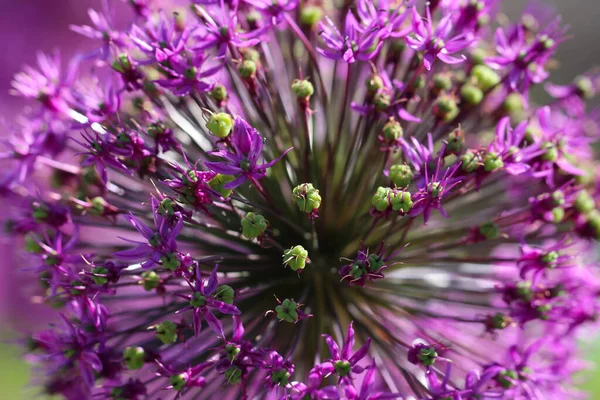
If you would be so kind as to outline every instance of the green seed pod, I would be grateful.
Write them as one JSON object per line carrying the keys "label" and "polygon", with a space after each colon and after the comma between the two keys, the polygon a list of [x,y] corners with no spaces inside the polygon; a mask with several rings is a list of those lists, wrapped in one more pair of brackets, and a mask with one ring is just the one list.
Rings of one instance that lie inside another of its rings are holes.
{"label": "green seed pod", "polygon": [[225,349],[227,354],[227,358],[231,361],[233,361],[241,351],[241,349],[238,345],[231,343],[226,345]]}
{"label": "green seed pod", "polygon": [[414,175],[410,166],[404,164],[399,165],[391,165],[388,175],[389,178],[395,186],[401,188],[405,188],[409,186],[412,181]]}
{"label": "green seed pod", "polygon": [[413,204],[410,193],[403,191],[394,194],[392,191],[391,199],[391,203],[393,211],[400,211],[403,213],[407,213],[412,208]]}
{"label": "green seed pod", "polygon": [[504,165],[502,158],[498,153],[494,152],[488,152],[484,155],[483,160],[484,170],[487,172],[491,172],[499,169],[503,167]]}
{"label": "green seed pod", "polygon": [[311,183],[305,183],[300,185],[299,185],[293,189],[293,197],[294,201],[300,210],[305,213],[310,213],[319,208],[322,200],[318,189],[315,189]]}
{"label": "green seed pod", "polygon": [[580,76],[574,79],[574,83],[577,88],[578,92],[583,99],[589,99],[593,98],[595,94],[594,85],[592,81],[589,77],[585,76]]}
{"label": "green seed pod", "polygon": [[217,174],[211,179],[207,182],[209,187],[219,193],[223,198],[227,198],[231,195],[232,191],[231,189],[224,189],[224,185],[231,182],[236,179],[234,176],[228,175]]}
{"label": "green seed pod", "polygon": [[123,358],[128,369],[133,370],[141,369],[143,367],[145,360],[145,350],[141,347],[128,347],[124,349]]}
{"label": "green seed pod", "polygon": [[297,303],[294,301],[289,299],[285,299],[282,303],[275,308],[276,313],[277,317],[280,321],[284,321],[294,323],[298,321]]}
{"label": "green seed pod", "polygon": [[560,256],[558,252],[554,251],[550,251],[542,256],[541,259],[542,262],[545,263],[547,268],[554,268],[559,257]]}
{"label": "green seed pod", "polygon": [[463,100],[467,103],[471,105],[476,105],[480,104],[483,99],[484,94],[483,94],[482,90],[475,86],[468,84],[464,84],[461,89],[461,96]]}
{"label": "green seed pod", "polygon": [[383,136],[386,141],[391,142],[395,142],[399,140],[403,135],[403,131],[402,127],[398,121],[396,121],[394,117],[390,117],[388,121],[383,128]]}
{"label": "green seed pod", "polygon": [[335,371],[339,376],[344,377],[348,375],[351,371],[352,367],[349,361],[343,360],[339,360],[334,363],[334,367]]}
{"label": "green seed pod", "polygon": [[307,5],[300,8],[300,23],[305,26],[310,27],[314,26],[322,19],[323,15],[323,11],[321,7],[314,5]]}
{"label": "green seed pod", "polygon": [[290,376],[291,376],[289,372],[285,369],[280,369],[272,374],[271,379],[273,383],[282,387],[284,387],[288,385]]}
{"label": "green seed pod", "polygon": [[503,108],[509,113],[521,112],[524,108],[524,104],[523,99],[521,93],[513,92],[508,95],[505,100],[503,104]]}
{"label": "green seed pod", "polygon": [[157,338],[165,344],[174,344],[177,340],[177,328],[176,324],[168,320],[161,323],[155,327],[156,333]]}
{"label": "green seed pod", "polygon": [[160,259],[161,263],[164,268],[169,270],[174,271],[181,266],[181,262],[180,261],[175,253],[170,253],[166,255],[163,255]]}
{"label": "green seed pod", "polygon": [[206,305],[206,297],[204,296],[199,292],[194,292],[194,293],[189,301],[189,303],[193,308],[197,309],[202,307]]}
{"label": "green seed pod", "polygon": [[225,373],[225,377],[228,383],[234,385],[239,384],[241,381],[242,372],[240,368],[236,366],[231,366]]}
{"label": "green seed pod", "polygon": [[564,208],[560,207],[556,207],[551,210],[552,220],[551,222],[555,223],[559,223],[563,221],[565,214],[565,212]]}
{"label": "green seed pod", "polygon": [[253,212],[249,212],[242,218],[241,222],[243,234],[246,238],[253,239],[258,237],[263,234],[266,230],[268,226],[268,221],[262,215]]}
{"label": "green seed pod", "polygon": [[581,190],[578,194],[574,204],[576,210],[583,214],[587,214],[595,209],[595,202],[591,195],[585,190]]}
{"label": "green seed pod", "polygon": [[226,87],[220,84],[216,84],[212,90],[210,92],[210,96],[217,102],[222,102],[226,100],[228,95]]}
{"label": "green seed pod", "polygon": [[459,109],[455,99],[448,95],[442,95],[435,101],[433,109],[433,113],[439,118],[447,122],[452,120],[459,114]]}
{"label": "green seed pod", "polygon": [[234,124],[234,121],[230,114],[220,112],[212,115],[211,116],[206,126],[209,131],[214,135],[219,138],[223,139],[229,136],[233,128]]}
{"label": "green seed pod", "polygon": [[385,90],[379,90],[374,96],[372,102],[375,107],[376,111],[382,112],[388,109],[391,104],[392,100],[391,96],[389,92]]}
{"label": "green seed pod", "polygon": [[469,57],[472,63],[477,65],[484,64],[487,54],[485,50],[481,48],[476,48],[470,53]]}
{"label": "green seed pod", "polygon": [[543,160],[552,162],[557,160],[559,155],[558,148],[551,142],[546,142],[541,145],[541,148],[545,150],[545,152],[542,156]]}
{"label": "green seed pod", "polygon": [[460,127],[453,130],[448,136],[446,150],[450,154],[458,154],[461,152],[464,145],[464,136],[463,132]]}
{"label": "green seed pod", "polygon": [[120,73],[124,73],[132,70],[132,66],[131,61],[128,55],[124,54],[120,54],[117,58],[112,64],[112,68],[116,71]]}
{"label": "green seed pod", "polygon": [[91,278],[95,283],[99,285],[103,285],[107,283],[108,281],[107,277],[105,276],[109,273],[108,269],[102,266],[98,266],[98,267],[93,268],[91,272],[96,275],[92,275]]}
{"label": "green seed pod", "polygon": [[377,210],[381,212],[385,211],[389,207],[391,203],[391,197],[392,189],[384,187],[379,187],[376,192],[372,199],[372,204],[375,208]]}
{"label": "green seed pod", "polygon": [[593,210],[595,211],[592,211],[586,215],[587,220],[586,223],[587,226],[590,230],[593,236],[596,240],[600,240],[600,214],[597,210]]}
{"label": "green seed pod", "polygon": [[435,74],[433,77],[434,88],[436,91],[438,93],[442,91],[449,91],[452,87],[452,79],[450,74],[444,73],[438,73],[440,74]]}
{"label": "green seed pod", "polygon": [[257,65],[255,61],[249,60],[243,60],[238,66],[238,71],[241,77],[245,79],[253,79],[255,76],[257,69]]}
{"label": "green seed pod", "polygon": [[425,348],[421,348],[417,357],[424,366],[432,366],[435,362],[438,356],[438,354],[435,349],[434,347],[429,347]]}
{"label": "green seed pod", "polygon": [[425,87],[425,79],[423,75],[418,75],[413,81],[410,86],[410,88],[413,92],[424,87]]}
{"label": "green seed pod", "polygon": [[483,91],[487,91],[497,85],[500,81],[500,76],[492,69],[485,65],[475,65],[471,71],[471,75],[475,81],[476,85]]}
{"label": "green seed pod", "polygon": [[146,291],[150,291],[154,289],[159,286],[160,280],[160,279],[156,272],[152,271],[144,271],[141,275],[142,280],[141,278],[140,282]]}
{"label": "green seed pod", "polygon": [[308,260],[308,251],[304,249],[301,245],[297,245],[284,251],[283,258],[283,264],[290,267],[294,271],[302,271],[305,267]]}
{"label": "green seed pod", "polygon": [[216,290],[214,295],[215,299],[216,299],[225,303],[229,304],[233,304],[233,300],[235,296],[235,292],[233,288],[231,286],[227,285],[220,285]]}
{"label": "green seed pod", "polygon": [[498,373],[494,379],[495,379],[497,383],[505,389],[508,389],[515,385],[515,381],[519,380],[518,379],[518,374],[516,371],[512,370],[503,370]]}
{"label": "green seed pod", "polygon": [[498,226],[498,225],[493,222],[490,221],[483,224],[479,227],[479,233],[488,240],[492,240],[498,238],[500,234],[500,230]]}
{"label": "green seed pod", "polygon": [[478,158],[478,157],[473,151],[469,150],[460,158],[461,160],[461,166],[462,170],[467,172],[470,173],[474,172],[480,165]]}
{"label": "green seed pod", "polygon": [[29,253],[36,254],[40,254],[43,250],[39,243],[38,243],[33,235],[34,234],[28,234],[25,238],[25,250]]}
{"label": "green seed pod", "polygon": [[245,48],[241,48],[240,51],[242,55],[242,59],[254,62],[256,67],[260,62],[260,53],[255,49],[251,47],[247,47]]}
{"label": "green seed pod", "polygon": [[170,383],[175,391],[182,391],[184,388],[187,382],[187,378],[185,374],[177,374],[179,375],[174,375],[170,377]]}
{"label": "green seed pod", "polygon": [[512,319],[508,316],[501,313],[496,313],[492,318],[492,327],[499,330],[504,329],[509,326],[512,321]]}
{"label": "green seed pod", "polygon": [[295,79],[291,86],[292,91],[298,99],[309,99],[314,93],[314,88],[311,82],[307,80],[303,80]]}
{"label": "green seed pod", "polygon": [[384,83],[382,79],[379,75],[372,75],[366,79],[365,84],[367,91],[368,92],[372,94],[376,93],[378,90],[384,87]]}

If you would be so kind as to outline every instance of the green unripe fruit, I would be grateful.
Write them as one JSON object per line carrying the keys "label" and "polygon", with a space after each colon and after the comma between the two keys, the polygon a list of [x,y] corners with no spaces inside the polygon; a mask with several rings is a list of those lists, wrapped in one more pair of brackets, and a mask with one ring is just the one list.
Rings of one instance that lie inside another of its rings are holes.
{"label": "green unripe fruit", "polygon": [[512,321],[512,319],[508,316],[501,313],[496,313],[492,318],[492,327],[499,330],[504,329],[508,327]]}
{"label": "green unripe fruit", "polygon": [[238,66],[238,71],[241,77],[245,79],[250,79],[254,78],[257,70],[257,63],[251,60],[243,60]]}
{"label": "green unripe fruit", "polygon": [[493,222],[486,222],[479,227],[479,233],[488,240],[492,240],[497,238],[500,234],[500,230],[498,226],[498,225]]}
{"label": "green unripe fruit", "polygon": [[556,266],[556,263],[559,257],[560,256],[558,252],[554,251],[550,251],[542,256],[541,259],[542,262],[545,263],[548,268],[552,268]]}
{"label": "green unripe fruit", "polygon": [[189,302],[192,307],[196,309],[200,308],[206,305],[206,297],[199,292],[194,292]]}
{"label": "green unripe fruit", "polygon": [[28,236],[25,236],[25,250],[29,253],[36,254],[40,254],[43,250],[39,243],[35,240],[34,236],[30,235],[26,235]]}
{"label": "green unripe fruit", "polygon": [[365,84],[366,88],[369,93],[374,93],[378,91],[380,89],[384,87],[384,83],[382,79],[379,75],[372,75],[366,79]]}
{"label": "green unripe fruit", "polygon": [[600,214],[598,211],[594,210],[587,214],[586,218],[587,218],[586,224],[589,229],[590,229],[593,236],[596,240],[600,240]]}
{"label": "green unripe fruit", "polygon": [[300,23],[305,26],[311,27],[314,26],[321,20],[323,15],[323,11],[321,7],[313,5],[308,5],[300,8]]}
{"label": "green unripe fruit", "polygon": [[220,285],[216,290],[214,295],[215,299],[216,299],[225,303],[229,304],[233,304],[233,300],[235,295],[235,291],[234,290],[231,286],[227,285]]}
{"label": "green unripe fruit", "polygon": [[392,116],[388,121],[383,128],[383,136],[386,141],[391,142],[395,142],[399,140],[403,135],[403,131],[402,127],[399,122],[395,120]]}
{"label": "green unripe fruit", "polygon": [[383,90],[379,90],[374,96],[372,102],[375,107],[376,111],[382,112],[388,109],[391,104],[392,100],[390,93],[387,92],[389,91]]}
{"label": "green unripe fruit", "polygon": [[118,56],[116,60],[113,62],[112,67],[114,70],[120,73],[124,73],[130,71],[131,71],[132,67],[131,60],[130,60],[128,55],[123,54]]}
{"label": "green unripe fruit", "polygon": [[542,144],[541,148],[545,150],[545,152],[542,156],[543,160],[552,162],[557,160],[559,155],[558,148],[552,143],[550,142],[546,142]]}
{"label": "green unripe fruit", "polygon": [[241,382],[241,377],[242,373],[241,369],[236,366],[231,366],[225,373],[225,377],[228,383],[233,385],[238,384]]}
{"label": "green unripe fruit", "polygon": [[457,154],[461,152],[464,144],[464,136],[462,131],[460,128],[456,128],[448,136],[446,150],[449,154]]}
{"label": "green unripe fruit", "polygon": [[498,153],[493,152],[489,152],[484,155],[483,160],[484,170],[487,172],[491,172],[499,169],[503,167],[504,165],[502,158]]}
{"label": "green unripe fruit", "polygon": [[227,91],[226,87],[220,84],[218,84],[214,86],[214,88],[210,91],[210,95],[216,102],[221,102],[227,99]]}
{"label": "green unripe fruit", "polygon": [[516,371],[512,370],[504,370],[500,372],[499,372],[495,379],[504,389],[508,389],[515,385],[515,384],[518,379],[518,374]]}
{"label": "green unripe fruit", "polygon": [[483,94],[482,90],[473,85],[467,84],[462,86],[461,91],[461,96],[463,100],[467,103],[471,105],[478,105],[483,99]]}
{"label": "green unripe fruit", "polygon": [[234,125],[234,121],[231,115],[224,113],[216,113],[211,116],[206,126],[209,131],[214,135],[219,138],[223,139],[227,137],[231,132]]}
{"label": "green unripe fruit", "polygon": [[128,369],[133,370],[141,369],[143,367],[145,360],[145,350],[141,347],[128,347],[124,349],[123,356],[125,362]]}
{"label": "green unripe fruit", "polygon": [[441,73],[439,74],[435,74],[433,78],[434,86],[434,87],[438,92],[441,91],[447,91],[451,89],[452,87],[452,80],[450,75]]}
{"label": "green unripe fruit", "polygon": [[95,283],[99,285],[103,285],[107,283],[109,281],[108,280],[106,276],[109,272],[107,268],[100,266],[93,268],[91,272],[96,275],[92,275],[91,278]]}
{"label": "green unripe fruit", "polygon": [[593,98],[595,94],[594,91],[594,85],[592,81],[589,77],[585,76],[580,76],[574,79],[574,83],[581,97],[585,99],[589,99]]}
{"label": "green unripe fruit", "polygon": [[318,189],[315,189],[311,183],[306,183],[299,185],[293,189],[293,199],[300,211],[306,213],[310,213],[319,208],[322,200]]}
{"label": "green unripe fruit", "polygon": [[293,81],[291,87],[292,91],[298,99],[307,99],[311,97],[314,93],[314,88],[311,82],[307,80],[301,80],[297,79]]}
{"label": "green unripe fruit", "polygon": [[293,271],[302,271],[305,267],[308,260],[308,251],[304,249],[300,244],[289,249],[284,251],[283,258],[283,262],[285,266],[289,266]]}
{"label": "green unripe fruit", "polygon": [[231,182],[236,179],[234,176],[228,175],[217,174],[211,179],[207,182],[209,187],[219,193],[223,198],[227,198],[231,195],[232,191],[231,189],[224,189],[224,185]]}
{"label": "green unripe fruit", "polygon": [[492,69],[485,65],[477,65],[473,67],[471,74],[479,88],[484,91],[488,91],[495,86],[500,82],[500,76]]}
{"label": "green unripe fruit", "polygon": [[454,119],[459,113],[459,109],[454,98],[449,96],[443,95],[438,98],[434,104],[433,111],[436,116],[444,121],[448,122]]}
{"label": "green unripe fruit", "polygon": [[418,75],[413,81],[410,86],[411,91],[415,91],[424,87],[425,85],[425,79],[423,75]]}
{"label": "green unripe fruit", "polygon": [[298,320],[297,303],[294,301],[289,299],[285,299],[282,303],[275,308],[276,313],[277,317],[280,321],[284,321],[293,323]]}
{"label": "green unripe fruit", "polygon": [[187,382],[185,374],[177,374],[179,375],[174,375],[170,377],[170,383],[172,386],[174,390],[179,391],[183,390]]}
{"label": "green unripe fruit", "polygon": [[578,194],[576,199],[574,205],[577,210],[578,211],[583,214],[587,214],[595,209],[595,202],[591,195],[585,190],[581,190]]}
{"label": "green unripe fruit", "polygon": [[240,49],[242,56],[243,61],[244,60],[251,61],[255,63],[255,66],[259,64],[260,60],[260,54],[256,49],[249,47],[248,47]]}
{"label": "green unripe fruit", "polygon": [[339,376],[344,377],[348,375],[351,371],[352,367],[349,361],[343,360],[339,360],[334,363],[334,367],[335,371]]}
{"label": "green unripe fruit", "polygon": [[471,173],[473,172],[480,166],[477,155],[472,151],[468,151],[460,158],[461,162],[461,166],[462,170]]}
{"label": "green unripe fruit", "polygon": [[164,268],[169,270],[174,271],[181,266],[181,262],[180,261],[175,253],[170,253],[166,255],[165,255],[160,258],[161,263]]}
{"label": "green unripe fruit", "polygon": [[480,48],[477,48],[472,51],[470,55],[470,59],[473,64],[478,64],[476,65],[484,64],[486,56],[486,51]]}
{"label": "green unripe fruit", "polygon": [[393,211],[401,211],[406,214],[413,206],[413,202],[411,198],[411,193],[402,191],[391,195],[391,203]]}
{"label": "green unripe fruit", "polygon": [[271,380],[273,383],[283,387],[287,386],[289,382],[290,374],[286,369],[282,369],[273,373],[271,377]]}
{"label": "green unripe fruit", "polygon": [[524,104],[523,99],[521,93],[513,92],[508,95],[505,100],[503,104],[503,108],[509,113],[521,112],[524,108]]}
{"label": "green unripe fruit", "polygon": [[157,338],[165,344],[174,344],[177,340],[177,328],[176,324],[171,321],[164,321],[155,327],[156,333]]}
{"label": "green unripe fruit", "polygon": [[435,362],[438,355],[434,347],[430,347],[426,348],[421,348],[417,357],[424,366],[432,366]]}
{"label": "green unripe fruit", "polygon": [[268,226],[268,221],[261,215],[250,211],[247,215],[242,218],[241,222],[243,234],[246,238],[253,239],[258,237],[263,234],[266,230]]}
{"label": "green unripe fruit", "polygon": [[414,175],[411,168],[405,164],[400,165],[391,165],[388,175],[389,178],[396,187],[403,188],[408,187],[412,181]]}
{"label": "green unripe fruit", "polygon": [[148,291],[155,289],[159,285],[160,281],[160,279],[156,272],[152,271],[145,271],[141,274],[141,278],[142,278],[140,282],[145,290]]}
{"label": "green unripe fruit", "polygon": [[552,209],[551,213],[552,217],[552,221],[551,222],[555,223],[559,223],[563,221],[565,215],[565,211],[564,208],[560,207],[556,207]]}
{"label": "green unripe fruit", "polygon": [[241,351],[241,349],[238,345],[234,344],[227,344],[225,348],[227,354],[227,358],[231,361],[233,361]]}
{"label": "green unripe fruit", "polygon": [[391,197],[392,189],[384,187],[379,187],[376,192],[372,199],[372,204],[375,209],[381,212],[385,211],[389,207],[391,203]]}

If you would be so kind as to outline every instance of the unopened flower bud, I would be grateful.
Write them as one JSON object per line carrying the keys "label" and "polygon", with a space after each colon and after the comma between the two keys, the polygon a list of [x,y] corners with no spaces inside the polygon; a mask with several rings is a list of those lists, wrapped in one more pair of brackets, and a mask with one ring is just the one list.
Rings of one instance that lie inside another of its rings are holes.
{"label": "unopened flower bud", "polygon": [[156,334],[157,338],[165,344],[174,344],[177,340],[177,328],[176,324],[168,320],[161,323],[155,327]]}
{"label": "unopened flower bud", "polygon": [[307,5],[300,8],[300,21],[302,25],[309,27],[315,26],[322,18],[323,14],[323,11],[321,7],[314,5]]}
{"label": "unopened flower bud", "polygon": [[285,299],[282,303],[275,308],[276,313],[277,317],[280,321],[284,321],[293,323],[298,320],[297,303],[294,301],[289,299]]}
{"label": "unopened flower bud", "polygon": [[298,245],[284,251],[283,258],[283,262],[285,266],[289,266],[293,271],[302,271],[305,267],[308,260],[308,252],[302,246]]}
{"label": "unopened flower bud", "polygon": [[478,105],[483,99],[483,94],[482,90],[475,86],[470,84],[464,84],[461,89],[461,96],[463,100],[467,103],[471,105]]}
{"label": "unopened flower bud", "polygon": [[398,121],[396,121],[394,117],[390,117],[388,121],[383,127],[383,136],[385,140],[391,143],[395,142],[401,138],[403,134],[403,130],[402,127]]}
{"label": "unopened flower bud", "polygon": [[148,291],[155,289],[159,285],[160,281],[159,275],[155,273],[157,272],[151,271],[144,271],[141,275],[142,280],[141,278],[140,282],[145,290]]}
{"label": "unopened flower bud", "polygon": [[246,238],[253,239],[258,237],[263,234],[266,230],[268,226],[268,221],[260,214],[252,212],[249,212],[242,218],[241,222],[243,234]]}
{"label": "unopened flower bud", "polygon": [[145,360],[145,350],[141,347],[128,347],[124,349],[123,358],[128,369],[133,370],[141,369],[143,367]]}
{"label": "unopened flower bud", "polygon": [[400,211],[403,213],[407,213],[413,207],[413,202],[411,198],[411,194],[408,192],[403,191],[396,193],[392,193],[390,202],[394,211]]}
{"label": "unopened flower bud", "polygon": [[322,200],[318,189],[315,189],[311,183],[305,183],[300,185],[299,185],[293,189],[293,195],[294,201],[300,210],[305,213],[310,213],[319,208]]}
{"label": "unopened flower bud", "polygon": [[253,79],[255,76],[257,68],[257,66],[255,62],[251,60],[243,60],[238,66],[238,71],[241,77],[245,79]]}
{"label": "unopened flower bud", "polygon": [[375,209],[381,212],[385,211],[390,205],[391,201],[390,197],[392,192],[392,189],[384,187],[379,187],[376,192],[372,199],[372,204]]}
{"label": "unopened flower bud", "polygon": [[223,198],[227,198],[231,195],[232,191],[231,189],[224,189],[224,185],[235,180],[235,176],[218,174],[211,179],[207,182],[209,187],[219,193]]}
{"label": "unopened flower bud", "polygon": [[404,164],[399,165],[391,165],[388,176],[389,178],[395,186],[401,188],[405,188],[409,186],[412,181],[414,175],[410,166]]}
{"label": "unopened flower bud", "polygon": [[495,152],[487,152],[483,158],[483,162],[484,168],[486,172],[491,172],[499,169],[503,167],[504,163],[501,156]]}
{"label": "unopened flower bud", "polygon": [[295,79],[291,86],[292,91],[298,99],[309,99],[314,93],[314,88],[311,82],[305,79],[303,80]]}
{"label": "unopened flower bud", "polygon": [[233,128],[234,123],[233,118],[228,113],[220,113],[212,114],[206,126],[211,133],[217,137],[222,139],[227,137],[231,132]]}

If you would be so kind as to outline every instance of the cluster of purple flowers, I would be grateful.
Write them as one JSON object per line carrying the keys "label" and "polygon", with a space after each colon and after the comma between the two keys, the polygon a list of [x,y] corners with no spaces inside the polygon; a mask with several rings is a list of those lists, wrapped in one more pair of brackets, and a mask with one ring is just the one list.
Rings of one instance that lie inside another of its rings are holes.
{"label": "cluster of purple flowers", "polygon": [[[0,193],[7,209],[6,230],[23,243],[33,298],[57,309],[57,324],[26,339],[27,359],[36,365],[35,382],[45,393],[71,399],[134,400],[148,398],[307,400],[448,399],[571,399],[579,396],[573,376],[583,368],[576,345],[599,317],[600,279],[593,241],[600,239],[600,183],[593,150],[600,134],[598,112],[586,108],[600,84],[597,72],[586,73],[565,86],[549,85],[547,67],[566,31],[549,11],[534,8],[522,22],[494,26],[500,0],[390,1],[355,0],[332,10],[313,0],[194,0],[183,10],[170,1],[130,0],[135,17],[126,30],[114,25],[109,7],[88,13],[92,24],[71,29],[97,43],[97,49],[63,64],[58,54],[38,56],[38,67],[26,67],[13,80],[14,93],[38,101],[9,127],[12,136],[3,142]],[[529,91],[543,82],[555,100],[547,105],[536,104]]]}

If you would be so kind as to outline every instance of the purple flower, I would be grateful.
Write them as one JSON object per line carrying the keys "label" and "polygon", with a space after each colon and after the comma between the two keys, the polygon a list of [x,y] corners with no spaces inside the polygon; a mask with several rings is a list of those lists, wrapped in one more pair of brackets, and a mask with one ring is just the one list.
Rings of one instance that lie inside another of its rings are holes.
{"label": "purple flower", "polygon": [[344,31],[343,35],[329,18],[326,18],[326,23],[319,23],[320,34],[327,48],[317,48],[317,52],[325,57],[336,60],[343,60],[348,63],[353,63],[359,60],[365,61],[371,59],[377,55],[383,44],[381,37],[383,33],[379,21],[375,21],[368,27],[361,27],[353,14],[350,12],[346,15]]}
{"label": "purple flower", "polygon": [[171,76],[154,81],[161,86],[170,89],[176,96],[185,96],[194,92],[198,92],[202,93],[210,91],[214,87],[214,83],[205,82],[205,78],[212,76],[222,68],[220,64],[203,69],[203,65],[207,59],[206,54],[199,52],[185,60],[172,60],[169,66],[163,66],[164,70]]}
{"label": "purple flower", "polygon": [[434,30],[433,21],[429,6],[426,6],[426,18],[421,17],[415,8],[413,8],[412,15],[413,36],[406,36],[405,41],[413,49],[424,53],[423,64],[427,70],[431,70],[434,61],[436,57],[447,64],[455,64],[463,62],[466,58],[463,54],[459,58],[451,55],[466,48],[473,40],[466,32],[449,38],[449,36],[453,30],[452,17],[451,13],[441,19]]}
{"label": "purple flower", "polygon": [[518,175],[529,171],[531,167],[527,163],[544,152],[535,144],[523,146],[528,124],[526,121],[519,124],[513,129],[510,126],[510,117],[504,117],[498,123],[496,127],[496,140],[490,146],[489,151],[500,157],[501,157],[506,172],[512,175]]}
{"label": "purple flower", "polygon": [[247,180],[256,181],[262,178],[266,175],[266,170],[275,164],[294,147],[290,148],[273,161],[266,163],[262,162],[262,150],[264,145],[263,140],[257,131],[249,125],[246,121],[239,117],[236,117],[233,129],[231,142],[231,147],[226,150],[220,150],[209,153],[224,160],[220,162],[206,162],[205,164],[208,168],[217,173],[238,176],[235,180],[224,185],[224,189],[234,189],[239,186]]}
{"label": "purple flower", "polygon": [[325,362],[332,364],[335,372],[338,376],[340,382],[350,382],[354,379],[352,373],[358,374],[363,372],[364,368],[358,365],[358,362],[362,360],[367,354],[371,340],[369,337],[363,346],[353,354],[351,354],[355,339],[355,332],[353,328],[353,322],[351,322],[348,327],[347,333],[341,351],[340,350],[336,342],[328,335],[322,335],[325,337],[331,357]]}

